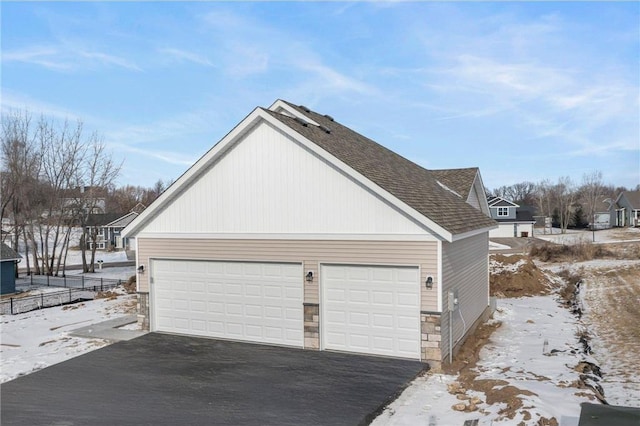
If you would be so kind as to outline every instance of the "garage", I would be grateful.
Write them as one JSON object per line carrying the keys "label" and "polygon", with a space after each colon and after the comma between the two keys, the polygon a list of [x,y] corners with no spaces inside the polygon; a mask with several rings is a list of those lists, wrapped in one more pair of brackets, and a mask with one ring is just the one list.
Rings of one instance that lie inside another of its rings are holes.
{"label": "garage", "polygon": [[361,265],[323,265],[321,269],[322,315],[322,345],[323,349],[372,354],[416,359],[420,359],[420,301],[419,268],[414,267],[363,266]]}
{"label": "garage", "polygon": [[303,282],[302,265],[293,263],[206,261],[188,260],[152,260],[151,290],[152,307],[151,314],[151,327],[153,331],[300,347],[304,342],[303,319]]}

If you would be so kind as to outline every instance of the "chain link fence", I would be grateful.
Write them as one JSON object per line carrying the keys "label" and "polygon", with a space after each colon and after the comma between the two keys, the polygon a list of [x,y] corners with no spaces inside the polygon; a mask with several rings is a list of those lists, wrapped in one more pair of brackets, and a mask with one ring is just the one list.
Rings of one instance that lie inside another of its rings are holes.
{"label": "chain link fence", "polygon": [[39,276],[32,275],[26,279],[26,284],[39,288],[46,287],[50,287],[39,294],[22,297],[11,297],[0,300],[0,314],[15,314],[27,312],[37,309],[68,304],[86,300],[93,300],[98,292],[110,290],[121,285],[124,281],[117,279],[94,278],[81,276],[67,277]]}

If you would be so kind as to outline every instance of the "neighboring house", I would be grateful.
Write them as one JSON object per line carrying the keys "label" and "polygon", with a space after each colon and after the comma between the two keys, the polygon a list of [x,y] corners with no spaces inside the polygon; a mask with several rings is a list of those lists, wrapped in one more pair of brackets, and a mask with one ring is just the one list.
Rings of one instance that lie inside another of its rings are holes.
{"label": "neighboring house", "polygon": [[479,168],[474,167],[470,168],[434,170],[430,170],[431,173],[439,182],[458,195],[469,204],[491,217],[485,193],[485,188],[481,177]]}
{"label": "neighboring house", "polygon": [[[611,219],[610,206],[605,200],[598,200],[595,206],[595,211],[592,217],[588,217],[589,227],[596,230],[607,229],[612,227],[611,223]],[[587,206],[587,203],[583,203],[583,205]],[[589,214],[587,211],[587,217]]]}
{"label": "neighboring house", "polygon": [[15,293],[15,282],[16,264],[23,258],[10,247],[4,243],[0,243],[0,294],[8,294]]}
{"label": "neighboring house", "polygon": [[[97,236],[96,241],[97,250],[135,250],[135,238],[122,238],[121,231],[139,215],[135,212],[131,212],[123,216],[117,213],[97,214],[89,216],[88,224],[86,228],[89,234],[95,232]],[[93,244],[91,241],[87,241],[87,248],[91,249]]]}
{"label": "neighboring house", "polygon": [[490,238],[519,237],[533,237],[533,231],[536,221],[533,217],[530,211],[522,208],[518,205],[501,197],[489,197],[487,201],[492,218],[499,223],[499,227],[490,232]]}
{"label": "neighboring house", "polygon": [[122,230],[134,220],[140,213],[133,211],[105,225],[103,234],[107,243],[107,247],[111,247],[117,250],[135,250],[135,238],[131,237],[122,237]]}
{"label": "neighboring house", "polygon": [[321,350],[330,350],[419,359],[437,368],[453,347],[458,347],[478,322],[489,315],[488,232],[498,224],[437,181],[432,173],[322,114],[279,100],[268,109],[256,108],[173,184],[122,232],[125,237],[136,237],[138,270],[139,320],[153,331],[220,338]]}
{"label": "neighboring house", "polygon": [[611,226],[619,227],[634,226],[640,226],[640,191],[624,191],[619,194],[614,203],[612,203],[609,211],[610,213],[610,222]]}

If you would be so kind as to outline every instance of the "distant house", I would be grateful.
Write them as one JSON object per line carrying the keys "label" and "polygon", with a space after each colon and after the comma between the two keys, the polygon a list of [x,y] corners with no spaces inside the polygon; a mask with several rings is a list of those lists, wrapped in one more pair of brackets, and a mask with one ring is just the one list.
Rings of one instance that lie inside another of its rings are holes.
{"label": "distant house", "polygon": [[[96,246],[97,250],[130,250],[135,249],[135,238],[123,238],[121,235],[122,230],[139,215],[135,212],[131,212],[124,215],[110,213],[91,215],[88,222],[87,230],[90,234],[96,232]],[[87,240],[87,249],[91,249],[94,243]]]}
{"label": "distant house", "polygon": [[614,203],[612,203],[609,210],[610,216],[610,222],[611,226],[619,227],[634,226],[640,226],[640,191],[624,191],[619,194]]}
{"label": "distant house", "polygon": [[530,211],[522,208],[518,205],[510,201],[500,197],[490,197],[487,201],[492,218],[499,223],[499,227],[490,231],[490,238],[511,237],[532,237],[535,221]]}
{"label": "distant house", "polygon": [[593,216],[588,218],[590,229],[600,230],[603,229],[607,229],[612,227],[611,220],[610,206],[608,205],[606,201],[598,201],[595,206],[595,210]]}
{"label": "distant house", "polygon": [[4,243],[0,243],[0,294],[8,294],[15,293],[15,278],[16,264],[21,260],[21,256],[10,247]]}

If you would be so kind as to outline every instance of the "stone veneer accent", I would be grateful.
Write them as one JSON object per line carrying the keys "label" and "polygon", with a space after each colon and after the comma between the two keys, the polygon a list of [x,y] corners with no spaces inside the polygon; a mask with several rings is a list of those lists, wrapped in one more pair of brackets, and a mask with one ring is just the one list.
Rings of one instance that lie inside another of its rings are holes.
{"label": "stone veneer accent", "polygon": [[319,304],[309,303],[304,303],[304,349],[310,349],[319,350],[320,345],[319,332]]}
{"label": "stone veneer accent", "polygon": [[138,292],[137,305],[137,320],[142,330],[149,331],[150,327],[149,295],[149,292]]}
{"label": "stone veneer accent", "polygon": [[421,314],[421,358],[423,362],[427,362],[430,366],[432,370],[440,370],[442,365],[441,338],[441,322],[440,313],[422,312]]}

